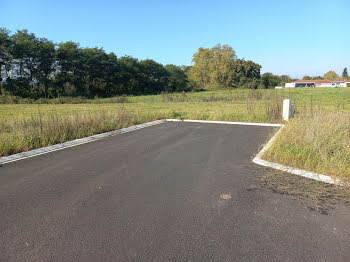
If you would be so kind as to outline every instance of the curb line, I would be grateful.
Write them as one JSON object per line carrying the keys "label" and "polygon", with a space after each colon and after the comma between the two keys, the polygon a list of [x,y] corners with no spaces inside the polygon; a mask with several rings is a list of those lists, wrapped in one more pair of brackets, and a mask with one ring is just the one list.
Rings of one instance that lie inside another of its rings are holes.
{"label": "curb line", "polygon": [[288,166],[285,166],[277,163],[266,161],[261,158],[266,151],[270,148],[272,144],[283,129],[284,129],[285,125],[281,125],[281,127],[276,133],[268,142],[263,148],[254,158],[252,161],[256,164],[263,166],[268,167],[286,172],[303,177],[319,181],[326,183],[331,184],[342,186],[350,186],[350,183],[344,181],[340,179],[331,177],[327,175],[317,173],[292,167]]}
{"label": "curb line", "polygon": [[177,119],[166,119],[167,122],[184,122],[201,123],[205,123],[222,124],[237,125],[241,125],[260,126],[264,126],[281,127],[282,125],[283,124],[278,124],[262,123],[244,122],[237,122],[223,121],[219,121],[201,120],[193,120],[183,119],[185,120]]}

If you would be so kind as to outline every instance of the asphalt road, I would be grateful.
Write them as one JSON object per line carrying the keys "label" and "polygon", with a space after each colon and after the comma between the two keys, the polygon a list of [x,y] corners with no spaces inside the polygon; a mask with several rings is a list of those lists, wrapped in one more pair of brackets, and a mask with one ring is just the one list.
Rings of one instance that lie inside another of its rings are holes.
{"label": "asphalt road", "polygon": [[[256,177],[270,171],[251,163],[252,158],[274,129],[265,127],[172,122],[147,128],[55,152],[15,162],[0,167],[0,261],[350,261],[350,217],[349,206],[339,206],[329,215],[323,215],[305,208],[301,201],[266,190],[247,191]],[[231,193],[232,199],[224,200],[218,196],[222,193]]]}

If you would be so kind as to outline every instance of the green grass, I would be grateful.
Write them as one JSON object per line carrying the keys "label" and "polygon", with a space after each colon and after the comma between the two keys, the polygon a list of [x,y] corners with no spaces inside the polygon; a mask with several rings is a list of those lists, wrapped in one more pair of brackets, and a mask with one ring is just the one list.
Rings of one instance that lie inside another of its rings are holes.
{"label": "green grass", "polygon": [[100,111],[81,114],[80,113],[68,114],[40,113],[36,116],[32,116],[28,118],[15,119],[0,123],[0,156],[4,156],[45,146],[51,145],[84,137],[99,133],[110,131],[166,117],[165,115],[145,112],[137,115],[122,109],[112,111]]}
{"label": "green grass", "polygon": [[[141,96],[130,96],[126,98],[128,103],[121,103],[119,99],[111,98],[88,100],[88,103],[76,104],[0,104],[0,156],[12,154],[91,135],[158,119],[169,118],[234,121],[266,122],[281,123],[281,110],[282,100],[286,98],[292,98],[298,116],[310,115],[316,112],[326,115],[341,113],[350,113],[350,88],[296,88],[298,89],[266,90],[214,90],[198,92]],[[275,160],[282,163],[291,164],[321,172],[326,171],[335,176],[346,177],[350,169],[348,164],[344,163],[347,157],[340,147],[334,150],[340,150],[338,155],[343,156],[338,164],[335,158],[323,158],[317,152],[318,148],[311,144],[298,142],[293,144],[283,142],[273,149],[279,152],[288,152],[288,156],[284,159],[269,155]],[[303,131],[310,130],[307,123],[299,122],[300,127]],[[334,165],[333,169],[324,167]],[[322,166],[321,162],[327,163]],[[64,101],[71,101],[69,98]]]}
{"label": "green grass", "polygon": [[268,160],[317,172],[318,173],[326,174],[343,179],[350,180],[350,112],[342,112],[326,114],[323,112],[317,112],[313,114],[300,115],[288,122],[270,148],[268,149],[263,158]]}
{"label": "green grass", "polygon": [[[137,114],[142,114],[146,112],[165,114],[172,116],[197,119],[224,120],[251,121],[257,121],[262,122],[266,121],[281,122],[280,118],[266,114],[266,107],[273,105],[285,98],[291,97],[298,113],[310,112],[312,110],[321,110],[325,112],[350,111],[350,88],[310,88],[298,89],[266,90],[259,90],[255,91],[249,90],[220,90],[186,93],[185,96],[181,94],[138,96],[131,96],[127,98],[130,103],[97,103],[99,101],[108,101],[110,98],[96,100],[96,103],[81,104],[43,104],[39,105],[42,114],[47,115],[54,114],[63,115],[67,115],[87,113],[94,113],[102,110],[113,111],[117,109],[124,109]],[[27,119],[34,115],[38,115],[38,105],[34,104],[0,104],[0,122],[15,119]]]}

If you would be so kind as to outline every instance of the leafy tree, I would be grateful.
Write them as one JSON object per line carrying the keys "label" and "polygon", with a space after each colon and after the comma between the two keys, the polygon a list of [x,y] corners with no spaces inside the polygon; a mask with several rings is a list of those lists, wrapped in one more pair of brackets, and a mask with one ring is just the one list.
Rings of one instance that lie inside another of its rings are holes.
{"label": "leafy tree", "polygon": [[191,67],[191,79],[193,79],[193,81],[197,83],[197,85],[204,88],[210,85],[212,81],[211,79],[212,75],[212,71],[211,60],[210,62],[212,55],[210,49],[206,48],[199,48],[197,54],[196,52],[193,56],[192,62],[195,64]]}
{"label": "leafy tree", "polygon": [[149,93],[160,93],[161,91],[165,91],[168,84],[168,80],[169,74],[165,68],[164,67],[164,66],[150,59],[145,59],[147,60],[144,60],[139,63],[141,71],[142,80],[141,84],[143,87],[144,92]]}
{"label": "leafy tree", "polygon": [[165,68],[169,75],[168,80],[168,84],[167,91],[171,91],[171,92],[175,91],[177,92],[181,91],[186,90],[188,83],[187,76],[183,69],[181,67],[171,64],[167,65],[166,64]]}
{"label": "leafy tree", "polygon": [[54,69],[54,64],[56,60],[55,45],[54,43],[44,38],[42,38],[38,40],[37,52],[38,64],[38,80],[43,84],[44,88],[44,94],[46,98],[48,95],[48,90],[50,79],[50,75],[54,72],[55,68]]}
{"label": "leafy tree", "polygon": [[230,70],[232,69],[232,65],[236,59],[235,50],[231,47],[227,45],[222,45],[218,44],[210,49],[211,56],[209,65],[211,74],[211,85],[217,85],[226,87],[230,84],[229,79]]}
{"label": "leafy tree", "polygon": [[281,81],[280,77],[271,73],[267,72],[268,73],[264,73],[261,77],[261,81],[265,88],[275,88],[277,86],[281,85]]}
{"label": "leafy tree", "polygon": [[197,84],[196,83],[193,79],[193,77],[191,77],[192,67],[193,66],[183,66],[185,65],[181,66],[181,68],[185,74],[186,76],[187,82],[188,80],[187,88],[188,90],[192,90],[197,88]]}
{"label": "leafy tree", "polygon": [[[58,70],[58,74],[56,80],[56,84],[60,89],[64,84],[68,83],[73,87],[74,93],[78,92],[79,94],[83,94],[83,81],[81,78],[83,77],[82,66],[81,61],[82,63],[82,53],[79,44],[70,41],[68,42],[59,44],[56,52],[57,54]],[[62,93],[62,90],[59,91]]]}
{"label": "leafy tree", "polygon": [[2,91],[1,85],[2,81],[7,78],[7,73],[9,69],[10,63],[12,59],[11,54],[12,42],[10,37],[10,33],[7,29],[3,28],[0,28],[0,95]]}
{"label": "leafy tree", "polygon": [[312,77],[308,76],[304,76],[303,79],[304,80],[312,80]]}
{"label": "leafy tree", "polygon": [[119,79],[118,84],[120,92],[124,94],[129,94],[134,93],[132,94],[142,93],[141,82],[141,70],[138,59],[128,56],[124,56],[119,59],[120,68]]}
{"label": "leafy tree", "polygon": [[328,72],[324,74],[324,79],[333,81],[339,78],[339,76],[335,73],[337,72],[332,71],[328,71]]}
{"label": "leafy tree", "polygon": [[225,87],[236,87],[257,88],[258,82],[255,80],[260,78],[260,70],[261,66],[251,61],[246,61],[243,59],[237,59],[235,51],[230,46],[219,44],[211,48],[199,48],[197,52],[193,56],[192,60],[194,64],[191,68],[190,75],[190,79],[194,81],[197,86],[204,88],[220,86]]}
{"label": "leafy tree", "polygon": [[102,95],[106,92],[106,81],[105,81],[107,77],[105,69],[108,63],[108,57],[106,53],[105,53],[103,49],[95,48],[85,48],[81,50],[81,59],[79,69],[81,74],[80,79],[82,80],[83,86],[82,94],[87,96]]}
{"label": "leafy tree", "polygon": [[345,80],[346,79],[348,78],[348,74],[346,66],[343,71],[342,76]]}
{"label": "leafy tree", "polygon": [[278,83],[282,86],[284,86],[285,83],[288,83],[293,81],[293,79],[288,75],[282,75],[278,78],[280,78],[280,83]]}
{"label": "leafy tree", "polygon": [[115,95],[120,93],[118,92],[120,92],[118,84],[116,84],[120,82],[120,71],[121,69],[120,62],[117,57],[114,53],[109,53],[106,58],[106,60],[104,66],[104,79],[106,84],[105,89],[105,94],[103,95],[110,96]]}
{"label": "leafy tree", "polygon": [[202,87],[217,86],[228,86],[230,69],[232,69],[232,64],[236,58],[235,52],[230,46],[217,44],[217,45],[211,48],[199,48],[197,52],[193,56],[192,60],[194,64],[191,70],[191,77],[198,85]]}
{"label": "leafy tree", "polygon": [[237,88],[241,87],[244,88],[255,89],[257,88],[259,84],[260,74],[260,70],[261,66],[249,60],[247,61],[243,59],[236,59],[236,61],[232,62],[231,65],[230,70],[227,77],[226,86],[234,87]]}
{"label": "leafy tree", "polygon": [[38,85],[35,77],[38,73],[38,40],[34,34],[30,34],[27,30],[19,30],[11,37],[12,43],[11,54],[13,58],[12,62],[11,71],[11,78],[9,82],[8,80],[5,88],[9,91],[15,95],[26,97],[39,97],[39,90],[34,87]]}

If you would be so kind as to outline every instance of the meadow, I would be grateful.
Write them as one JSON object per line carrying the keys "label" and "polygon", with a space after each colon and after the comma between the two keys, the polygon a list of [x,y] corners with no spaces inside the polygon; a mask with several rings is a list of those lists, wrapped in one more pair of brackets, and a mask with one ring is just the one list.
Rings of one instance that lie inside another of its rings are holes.
{"label": "meadow", "polygon": [[[164,93],[157,95],[149,95],[108,98],[60,100],[49,100],[50,104],[44,104],[49,101],[30,101],[26,104],[15,104],[22,101],[12,101],[14,104],[0,104],[0,156],[4,156],[91,135],[158,119],[169,118],[178,118],[208,120],[240,121],[281,123],[282,99],[291,98],[295,106],[296,112],[296,119],[290,123],[298,123],[298,128],[304,130],[312,130],[316,133],[323,123],[319,118],[328,117],[327,125],[337,120],[345,123],[337,125],[345,128],[345,134],[342,138],[343,145],[350,136],[346,135],[350,113],[350,88],[298,88],[293,89],[252,90],[242,89],[232,89],[212,90],[184,93]],[[317,163],[322,163],[327,159],[331,160],[327,168],[319,164],[305,164],[308,160],[318,149],[309,152],[308,158],[297,152],[292,162],[287,158],[282,160],[275,155],[269,153],[267,157],[285,164],[292,163],[300,167],[312,169],[321,172],[327,172],[339,177],[350,177],[350,171],[348,156],[341,158],[347,148],[339,146],[334,149],[338,152],[337,157],[318,158]],[[290,150],[292,145],[281,138],[278,143],[282,146],[278,147],[279,156],[286,150]],[[341,168],[329,168],[336,160],[347,161]],[[311,119],[315,119],[315,115],[319,116],[317,121],[321,121],[309,128]],[[286,131],[284,137],[290,136],[292,131]],[[310,146],[310,143],[299,144],[303,147]],[[293,143],[302,143],[295,139]],[[304,134],[299,131],[295,134]],[[338,129],[330,132],[338,132]],[[287,127],[293,125],[288,123]],[[300,158],[300,163],[296,160]]]}
{"label": "meadow", "polygon": [[316,110],[328,113],[343,111],[350,112],[350,88],[299,88],[295,89],[253,90],[240,89],[203,91],[199,92],[161,94],[157,95],[129,96],[123,99],[107,98],[86,100],[78,101],[78,103],[50,104],[0,104],[0,122],[8,121],[28,119],[34,116],[38,116],[40,111],[42,116],[56,115],[63,116],[81,114],[94,114],[102,111],[111,112],[122,109],[134,113],[138,115],[146,113],[165,115],[175,118],[186,118],[216,120],[256,121],[261,122],[268,121],[277,122],[281,122],[280,114],[274,114],[283,99],[287,98],[291,98],[295,106],[297,114]]}

